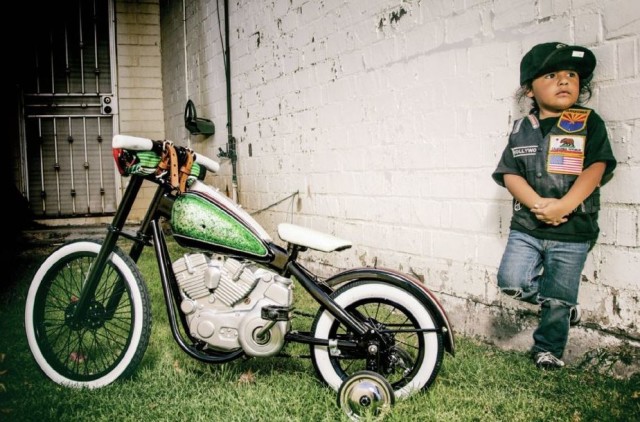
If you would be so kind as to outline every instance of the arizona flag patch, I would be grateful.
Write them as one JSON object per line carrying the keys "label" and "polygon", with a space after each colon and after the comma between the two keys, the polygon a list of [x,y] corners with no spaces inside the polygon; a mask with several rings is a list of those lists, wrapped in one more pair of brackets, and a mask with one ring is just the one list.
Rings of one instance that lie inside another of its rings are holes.
{"label": "arizona flag patch", "polygon": [[580,175],[583,169],[585,146],[585,136],[555,135],[550,137],[549,150],[547,165],[547,169],[548,173]]}
{"label": "arizona flag patch", "polygon": [[578,132],[584,129],[589,115],[592,110],[574,109],[568,109],[563,112],[559,119],[558,123],[558,127],[564,131],[570,133]]}

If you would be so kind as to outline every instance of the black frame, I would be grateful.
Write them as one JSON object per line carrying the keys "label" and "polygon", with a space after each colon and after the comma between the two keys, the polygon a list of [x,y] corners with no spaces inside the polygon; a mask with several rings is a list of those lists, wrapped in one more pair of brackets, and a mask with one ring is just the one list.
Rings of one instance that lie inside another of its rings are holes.
{"label": "black frame", "polygon": [[[73,318],[80,322],[95,292],[96,285],[109,257],[121,236],[133,241],[129,255],[136,264],[145,246],[153,245],[159,270],[166,305],[173,336],[180,347],[193,358],[209,363],[220,363],[232,360],[244,354],[242,350],[224,353],[217,353],[210,350],[204,351],[200,341],[190,336],[186,318],[178,309],[179,288],[174,275],[166,242],[161,227],[161,219],[170,217],[171,206],[176,196],[168,185],[152,176],[132,175],[121,202],[111,223],[108,227],[107,233],[81,293]],[[285,277],[294,276],[316,301],[339,321],[360,337],[365,336],[377,337],[375,332],[370,332],[366,326],[348,313],[331,298],[332,289],[319,283],[316,278],[296,261],[298,254],[303,248],[296,245],[290,245],[287,251],[272,243],[266,243],[269,252],[265,265]],[[123,231],[134,202],[145,179],[157,183],[158,187],[137,233],[133,235]],[[328,340],[313,338],[309,333],[287,333],[285,340],[318,345],[329,345]],[[355,342],[340,341],[340,346],[355,348],[360,346]],[[188,344],[178,326],[179,319],[184,332],[192,344]],[[117,303],[120,297],[112,297],[113,303]],[[216,247],[210,247],[211,252],[216,252]]]}

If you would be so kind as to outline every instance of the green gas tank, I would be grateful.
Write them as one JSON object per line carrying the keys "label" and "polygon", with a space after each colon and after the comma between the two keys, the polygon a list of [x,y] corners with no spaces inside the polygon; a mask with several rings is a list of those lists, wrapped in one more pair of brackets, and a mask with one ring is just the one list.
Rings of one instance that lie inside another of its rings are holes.
{"label": "green gas tank", "polygon": [[243,256],[253,258],[266,258],[269,254],[269,245],[273,241],[263,228],[242,208],[218,190],[196,179],[186,192],[176,198],[171,211],[171,225],[174,237],[180,246],[209,250],[213,252],[237,254]]}

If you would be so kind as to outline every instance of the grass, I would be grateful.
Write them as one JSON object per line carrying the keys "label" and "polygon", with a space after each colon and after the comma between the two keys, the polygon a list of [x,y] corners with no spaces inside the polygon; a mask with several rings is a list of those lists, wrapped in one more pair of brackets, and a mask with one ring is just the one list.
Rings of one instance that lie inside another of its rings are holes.
{"label": "grass", "polygon": [[[210,365],[191,359],[178,348],[170,333],[154,260],[150,248],[141,258],[140,267],[148,283],[152,297],[153,329],[150,344],[143,360],[133,376],[97,390],[77,390],[61,387],[48,380],[40,371],[30,355],[24,331],[24,305],[29,283],[38,266],[50,251],[50,247],[31,247],[17,254],[11,267],[9,282],[4,278],[0,299],[0,421],[226,421],[347,421],[346,417],[337,406],[336,393],[320,383],[309,360],[303,357],[280,357],[240,360],[220,365]],[[456,357],[446,354],[443,366],[434,384],[429,390],[397,403],[385,416],[384,421],[625,421],[640,420],[640,379],[637,375],[627,380],[615,379],[592,370],[578,370],[575,366],[552,372],[537,371],[525,353],[503,351],[458,335]],[[312,313],[316,310],[303,289],[294,290],[297,305]],[[286,345],[285,352],[297,356],[307,354],[307,348],[297,344]],[[296,328],[307,326],[309,321],[294,321]]]}

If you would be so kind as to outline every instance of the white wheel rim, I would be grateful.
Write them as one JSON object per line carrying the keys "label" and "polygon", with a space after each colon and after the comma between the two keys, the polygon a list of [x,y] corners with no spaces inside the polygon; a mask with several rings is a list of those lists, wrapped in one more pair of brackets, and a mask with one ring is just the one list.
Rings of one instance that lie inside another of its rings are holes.
{"label": "white wheel rim", "polygon": [[[404,306],[417,320],[420,327],[424,329],[435,328],[434,321],[423,305],[415,297],[404,290],[386,283],[367,283],[350,288],[339,295],[335,300],[340,306],[345,307],[357,301],[370,298],[380,298],[384,290],[384,298],[388,299]],[[405,398],[422,388],[428,381],[436,366],[438,353],[437,333],[432,332],[423,333],[425,346],[425,356],[419,371],[415,375],[411,382],[395,392],[396,399]],[[327,384],[337,391],[343,381],[333,367],[327,348],[323,346],[317,346],[313,352],[314,358]],[[320,338],[326,339],[335,319],[329,312],[324,312],[319,319],[316,328],[315,335]]]}
{"label": "white wheel rim", "polygon": [[[109,384],[117,379],[126,369],[133,358],[136,351],[136,346],[139,342],[142,334],[142,299],[138,288],[130,288],[131,293],[132,307],[134,314],[134,328],[128,350],[115,368],[104,376],[94,380],[83,382],[70,379],[59,374],[47,361],[41,351],[37,341],[33,325],[33,315],[36,295],[44,276],[60,258],[75,252],[92,252],[98,254],[101,245],[91,242],[74,242],[57,250],[45,260],[33,278],[39,282],[31,284],[27,298],[25,310],[25,323],[26,333],[30,349],[38,365],[49,378],[60,385],[77,388],[98,388]],[[115,253],[111,253],[110,259],[128,282],[136,278],[122,258]]]}

